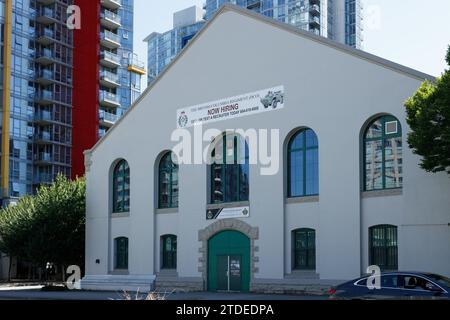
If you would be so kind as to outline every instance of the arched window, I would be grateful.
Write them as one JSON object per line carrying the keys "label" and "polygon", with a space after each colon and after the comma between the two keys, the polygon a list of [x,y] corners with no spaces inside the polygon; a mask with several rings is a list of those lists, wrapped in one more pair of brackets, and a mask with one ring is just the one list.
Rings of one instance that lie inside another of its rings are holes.
{"label": "arched window", "polygon": [[247,143],[241,136],[232,134],[228,135],[224,134],[218,141],[213,141],[214,148],[211,154],[212,161],[211,170],[211,203],[225,203],[245,201],[249,201],[249,152]]}
{"label": "arched window", "polygon": [[316,270],[316,234],[315,230],[311,229],[299,229],[294,231],[293,232],[293,245],[292,243],[293,251],[293,270]]}
{"label": "arched window", "polygon": [[296,133],[291,139],[288,146],[288,197],[301,197],[319,195],[319,157],[318,153],[319,149],[318,140],[314,131],[310,129],[304,129]]}
{"label": "arched window", "polygon": [[392,271],[398,269],[398,240],[397,227],[390,225],[380,225],[369,228],[369,264],[378,266],[384,271],[388,270]]}
{"label": "arched window", "polygon": [[162,250],[161,255],[162,253],[162,263],[161,265],[162,269],[176,269],[177,267],[177,237],[173,235],[166,235],[161,237]]}
{"label": "arched window", "polygon": [[178,174],[178,165],[173,162],[172,158],[172,154],[173,153],[169,152],[162,157],[159,166],[159,209],[170,208],[177,208],[178,206],[179,185]]}
{"label": "arched window", "polygon": [[121,160],[116,166],[113,173],[113,212],[118,213],[129,212],[130,208],[130,169],[128,164],[126,160]]}
{"label": "arched window", "polygon": [[401,124],[395,117],[389,116],[382,116],[370,123],[364,135],[364,190],[367,191],[389,189],[402,188],[403,184],[403,174],[402,135]]}
{"label": "arched window", "polygon": [[114,240],[115,256],[114,266],[115,270],[128,270],[128,238],[124,237],[119,237]]}

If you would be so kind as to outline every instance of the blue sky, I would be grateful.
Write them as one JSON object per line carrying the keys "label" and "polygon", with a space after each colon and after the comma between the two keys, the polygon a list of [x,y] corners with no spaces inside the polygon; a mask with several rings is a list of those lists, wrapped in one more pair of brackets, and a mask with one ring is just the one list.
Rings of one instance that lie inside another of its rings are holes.
{"label": "blue sky", "polygon": [[[364,45],[363,50],[438,77],[447,66],[444,61],[446,49],[450,43],[450,0],[363,0],[364,8]],[[194,5],[201,6],[204,0],[172,0],[168,1],[154,0],[135,0],[135,23],[134,42],[135,50],[139,55],[141,60],[147,61],[146,45],[142,40],[153,31],[163,32],[169,30],[172,26],[172,16],[174,12]]]}

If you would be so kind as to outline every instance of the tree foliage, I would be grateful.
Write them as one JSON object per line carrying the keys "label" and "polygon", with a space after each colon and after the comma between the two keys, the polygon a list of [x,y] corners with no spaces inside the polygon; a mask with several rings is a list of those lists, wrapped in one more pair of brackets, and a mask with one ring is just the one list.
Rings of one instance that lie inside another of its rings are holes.
{"label": "tree foliage", "polygon": [[48,261],[60,265],[83,265],[84,261],[85,225],[85,192],[86,188],[84,178],[72,182],[60,174],[52,185],[41,187],[35,196],[28,196],[21,199],[17,204],[0,210],[0,251],[38,266],[44,266]]}
{"label": "tree foliage", "polygon": [[[440,172],[445,171],[450,175],[450,70],[446,70],[441,77],[437,79],[435,83],[425,81],[413,96],[407,100],[406,105],[408,123],[412,131],[408,137],[408,142],[414,153],[422,156],[421,167],[430,172]],[[449,47],[446,58],[448,65],[450,65],[450,47]]]}

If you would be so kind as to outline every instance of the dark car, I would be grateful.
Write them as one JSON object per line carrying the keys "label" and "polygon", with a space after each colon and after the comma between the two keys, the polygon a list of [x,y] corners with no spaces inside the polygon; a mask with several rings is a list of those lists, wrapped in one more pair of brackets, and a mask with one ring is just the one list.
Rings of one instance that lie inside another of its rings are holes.
{"label": "dark car", "polygon": [[370,289],[370,285],[373,284],[369,275],[357,279],[340,285],[334,288],[329,291],[330,299],[345,300],[420,300],[442,300],[450,300],[450,279],[436,274],[417,272],[392,272],[390,273],[382,273],[380,280],[380,288],[376,289]]}

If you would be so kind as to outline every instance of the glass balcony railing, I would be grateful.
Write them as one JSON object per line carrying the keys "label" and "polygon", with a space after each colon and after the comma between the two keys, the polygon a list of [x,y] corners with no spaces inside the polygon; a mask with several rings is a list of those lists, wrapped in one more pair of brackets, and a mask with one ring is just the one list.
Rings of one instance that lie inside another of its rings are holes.
{"label": "glass balcony railing", "polygon": [[53,100],[53,92],[48,90],[45,90],[41,91],[36,94],[36,98],[39,100]]}
{"label": "glass balcony railing", "polygon": [[104,91],[100,91],[99,98],[100,101],[105,102],[116,104],[119,104],[119,97],[115,94],[110,92]]}
{"label": "glass balcony railing", "polygon": [[105,70],[101,70],[100,73],[100,77],[103,81],[104,80],[115,83],[119,84],[119,76],[116,74],[112,72]]}
{"label": "glass balcony railing", "polygon": [[107,51],[103,51],[101,54],[101,59],[110,61],[116,64],[120,64],[121,62],[120,56],[114,53]]}
{"label": "glass balcony railing", "polygon": [[99,117],[100,121],[106,122],[109,123],[114,124],[118,121],[120,117],[119,116],[115,114],[109,113],[103,110],[100,110],[99,113]]}
{"label": "glass balcony railing", "polygon": [[54,10],[48,7],[43,7],[40,12],[39,16],[54,19],[55,15]]}
{"label": "glass balcony railing", "polygon": [[121,24],[121,17],[117,14],[111,11],[104,9],[101,13],[101,18],[104,19],[109,20],[119,25]]}
{"label": "glass balcony railing", "polygon": [[53,59],[54,57],[52,50],[47,48],[45,48],[41,50],[36,54],[36,58],[44,58]]}
{"label": "glass balcony railing", "polygon": [[38,34],[39,38],[40,37],[54,38],[54,32],[53,30],[48,28],[43,28],[45,29],[41,29],[41,30]]}
{"label": "glass balcony railing", "polygon": [[36,133],[34,137],[36,139],[34,140],[47,141],[51,141],[51,134],[50,132],[42,131],[44,132]]}
{"label": "glass balcony railing", "polygon": [[120,44],[120,39],[119,35],[113,33],[113,32],[106,30],[105,31],[101,33],[101,39],[104,40],[115,42]]}
{"label": "glass balcony railing", "polygon": [[[34,179],[34,182],[37,184],[45,184],[52,183],[53,181],[53,176],[52,174],[44,173],[38,173]],[[49,155],[48,153],[49,157],[47,157],[49,160],[43,160],[46,161],[50,161],[50,153]]]}
{"label": "glass balcony railing", "polygon": [[42,152],[37,155],[36,156],[36,160],[39,161],[49,162],[52,161],[52,155],[49,153]]}
{"label": "glass balcony railing", "polygon": [[144,62],[137,59],[137,58],[134,57],[129,59],[129,66],[144,70],[145,68],[145,64]]}
{"label": "glass balcony railing", "polygon": [[41,78],[49,80],[53,80],[54,76],[53,78],[53,71],[46,69],[42,69],[38,74],[38,78]]}
{"label": "glass balcony railing", "polygon": [[48,111],[42,111],[34,114],[34,119],[38,121],[52,121],[52,113]]}

